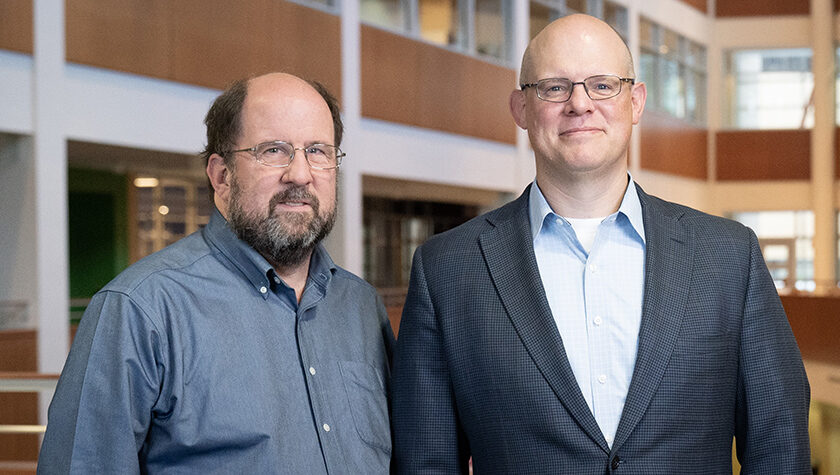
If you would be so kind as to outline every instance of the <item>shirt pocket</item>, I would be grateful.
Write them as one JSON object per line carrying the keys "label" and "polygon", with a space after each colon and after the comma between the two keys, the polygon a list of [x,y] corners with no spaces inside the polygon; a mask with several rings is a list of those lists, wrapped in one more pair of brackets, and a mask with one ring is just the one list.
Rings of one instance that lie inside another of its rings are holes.
{"label": "shirt pocket", "polygon": [[389,453],[391,452],[391,439],[387,399],[384,383],[384,379],[380,371],[371,365],[363,362],[340,361],[339,366],[353,421],[359,436],[368,445],[379,448]]}

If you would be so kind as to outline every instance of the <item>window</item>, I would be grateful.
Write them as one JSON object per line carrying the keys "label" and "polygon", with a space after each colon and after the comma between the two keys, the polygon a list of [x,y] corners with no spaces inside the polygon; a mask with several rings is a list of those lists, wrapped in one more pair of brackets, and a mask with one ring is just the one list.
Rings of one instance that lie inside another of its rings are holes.
{"label": "window", "polygon": [[505,11],[505,5],[511,3],[500,0],[475,0],[475,14],[474,18],[475,30],[475,46],[477,53],[502,59],[508,58],[506,39],[510,36],[507,32],[506,18],[510,17],[509,13]]}
{"label": "window", "polygon": [[445,231],[465,222],[478,214],[478,209],[474,206],[455,204],[391,199],[375,197],[364,197],[363,219],[364,223],[364,276],[373,285],[380,288],[407,287],[409,280],[412,261],[415,250],[432,235]]}
{"label": "window", "polygon": [[509,60],[508,44],[510,37],[510,2],[503,0],[362,0],[360,14],[363,21],[372,25],[386,28],[436,44],[470,54],[494,58],[505,61]]}
{"label": "window", "polygon": [[463,33],[459,27],[460,22],[459,17],[458,4],[457,0],[419,0],[418,10],[419,16],[419,26],[420,36],[424,39],[431,42],[443,45],[460,45],[459,36]]}
{"label": "window", "polygon": [[778,129],[811,128],[813,124],[813,109],[810,105],[813,91],[813,76],[811,70],[811,50],[806,48],[797,49],[741,50],[730,51],[725,54],[727,91],[723,95],[727,103],[724,108],[724,123],[729,127],[741,129]]}
{"label": "window", "polygon": [[403,31],[408,30],[408,23],[406,20],[408,13],[404,0],[361,0],[360,9],[360,17],[372,25]]}
{"label": "window", "polygon": [[778,289],[792,289],[813,291],[815,287],[813,272],[814,253],[812,241],[814,234],[814,217],[812,211],[764,211],[760,212],[734,212],[731,217],[753,229],[759,240],[765,260]]}
{"label": "window", "polygon": [[340,0],[290,0],[291,2],[301,4],[307,6],[316,8],[330,13],[338,13],[340,8],[339,9]]}
{"label": "window", "polygon": [[626,42],[628,29],[628,13],[626,8],[607,0],[533,0],[529,2],[530,14],[530,39],[534,36],[552,21],[562,16],[578,13],[585,13],[600,18],[613,27],[622,37]]}
{"label": "window", "polygon": [[706,119],[705,106],[706,68],[706,48],[672,31],[641,17],[640,22],[640,36],[641,52],[637,76],[648,85],[647,107],[696,124],[704,124]]}
{"label": "window", "polygon": [[199,180],[193,181],[184,179],[143,177],[136,179],[133,189],[133,197],[136,213],[134,218],[135,233],[132,249],[132,260],[136,260],[163,248],[190,234],[208,222],[212,209],[212,205],[208,196],[207,182]]}

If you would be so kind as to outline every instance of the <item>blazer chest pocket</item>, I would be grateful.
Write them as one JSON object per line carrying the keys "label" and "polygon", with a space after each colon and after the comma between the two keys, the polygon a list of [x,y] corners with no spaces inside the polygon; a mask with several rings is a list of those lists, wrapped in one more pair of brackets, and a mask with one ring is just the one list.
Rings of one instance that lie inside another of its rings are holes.
{"label": "blazer chest pocket", "polygon": [[379,448],[390,454],[391,451],[390,428],[388,414],[388,405],[383,376],[379,370],[367,363],[346,361],[340,361],[339,366],[353,421],[359,436],[368,445]]}

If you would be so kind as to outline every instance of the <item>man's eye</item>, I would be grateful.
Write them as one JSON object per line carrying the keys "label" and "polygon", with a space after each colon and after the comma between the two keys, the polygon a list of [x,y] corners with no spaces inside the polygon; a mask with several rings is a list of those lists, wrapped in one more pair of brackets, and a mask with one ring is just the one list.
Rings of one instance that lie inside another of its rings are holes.
{"label": "man's eye", "polygon": [[276,147],[272,147],[267,149],[262,153],[269,154],[277,154],[281,152],[280,148]]}
{"label": "man's eye", "polygon": [[324,149],[320,147],[308,147],[305,152],[309,155],[326,155],[326,153]]}

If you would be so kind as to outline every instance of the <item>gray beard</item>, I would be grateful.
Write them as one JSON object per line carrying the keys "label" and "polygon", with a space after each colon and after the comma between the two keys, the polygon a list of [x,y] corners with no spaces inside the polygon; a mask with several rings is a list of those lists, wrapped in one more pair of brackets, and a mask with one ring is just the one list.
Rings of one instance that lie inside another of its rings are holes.
{"label": "gray beard", "polygon": [[[263,255],[276,268],[293,268],[302,264],[311,254],[316,245],[328,235],[335,223],[337,204],[327,215],[321,215],[319,200],[303,187],[293,186],[274,195],[269,203],[267,215],[260,216],[258,212],[246,212],[241,205],[242,190],[235,178],[231,186],[231,195],[228,213],[229,225],[238,237]],[[275,206],[283,201],[306,199],[310,204],[314,213],[313,218],[297,213],[288,213],[288,216],[279,216],[274,212]]]}

